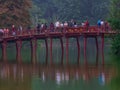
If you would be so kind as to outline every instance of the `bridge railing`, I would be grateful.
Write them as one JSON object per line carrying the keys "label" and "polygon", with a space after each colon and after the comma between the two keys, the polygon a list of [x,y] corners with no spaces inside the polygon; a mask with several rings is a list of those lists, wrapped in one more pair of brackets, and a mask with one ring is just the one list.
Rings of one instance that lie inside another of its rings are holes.
{"label": "bridge railing", "polygon": [[96,26],[91,26],[87,27],[81,26],[82,27],[78,27],[74,28],[76,27],[70,28],[68,27],[66,31],[68,33],[86,33],[84,32],[89,33],[87,32],[92,33],[97,32],[95,33],[104,32],[109,32],[104,28],[103,28]]}
{"label": "bridge railing", "polygon": [[51,29],[52,28],[45,29],[35,30],[37,29],[30,30],[26,30],[11,32],[13,31],[5,32],[4,32],[2,36],[0,38],[5,38],[19,36],[27,36],[30,35],[28,36],[35,35],[47,34],[58,33],[63,33],[61,34],[70,33],[109,33],[107,32],[112,33],[117,33],[117,32],[110,29],[106,29],[105,27],[91,26],[87,27],[82,26],[78,27],[62,27]]}

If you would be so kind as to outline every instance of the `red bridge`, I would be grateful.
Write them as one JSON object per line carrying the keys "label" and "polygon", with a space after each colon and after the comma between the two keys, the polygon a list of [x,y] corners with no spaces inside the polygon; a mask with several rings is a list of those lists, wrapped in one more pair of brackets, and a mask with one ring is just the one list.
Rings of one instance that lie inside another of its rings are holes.
{"label": "red bridge", "polygon": [[[45,40],[46,48],[46,56],[48,56],[48,41],[46,40],[50,39],[50,62],[52,62],[52,39],[60,39],[62,52],[62,59],[64,54],[63,38],[67,39],[66,40],[66,62],[68,62],[68,60],[69,38],[76,38],[78,50],[78,56],[80,53],[80,49],[79,38],[80,36],[84,37],[84,58],[85,56],[86,57],[86,52],[87,38],[91,37],[94,38],[95,38],[96,44],[96,48],[98,52],[98,42],[97,38],[98,36],[101,37],[102,40],[101,45],[102,49],[103,61],[104,63],[104,36],[108,36],[112,37],[110,36],[117,34],[118,32],[103,27],[99,28],[96,26],[92,26],[88,27],[84,27],[70,28],[69,27],[63,28],[57,28],[53,30],[55,31],[51,32],[50,29],[42,30],[40,31],[42,32],[40,32],[36,30],[28,30],[18,31],[14,32],[16,33],[14,36],[12,32],[6,33],[4,33],[4,35],[0,37],[0,42],[2,46],[2,60],[7,61],[7,53],[6,49],[7,47],[7,43],[11,42],[15,42],[16,44],[16,50],[17,54],[16,55],[16,60],[17,58],[18,62],[22,62],[21,55],[22,41],[26,41],[27,40],[31,42],[31,50],[32,62],[35,63],[36,61],[36,55],[37,43],[37,39],[41,39]],[[86,58],[84,59],[85,63],[86,63],[86,61],[87,63]],[[78,58],[79,60],[79,57]]]}

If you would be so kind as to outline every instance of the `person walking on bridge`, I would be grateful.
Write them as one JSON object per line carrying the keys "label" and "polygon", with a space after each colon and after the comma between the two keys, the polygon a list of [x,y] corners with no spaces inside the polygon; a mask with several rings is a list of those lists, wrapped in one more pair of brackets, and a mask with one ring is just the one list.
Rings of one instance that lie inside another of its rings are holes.
{"label": "person walking on bridge", "polygon": [[16,31],[14,23],[12,26],[12,34],[13,36],[16,35]]}
{"label": "person walking on bridge", "polygon": [[100,29],[101,25],[101,20],[98,20],[97,23],[97,25]]}
{"label": "person walking on bridge", "polygon": [[37,32],[39,35],[41,26],[38,22],[36,29],[37,29]]}
{"label": "person walking on bridge", "polygon": [[87,20],[86,19],[85,26],[86,31],[88,31],[89,25],[89,21]]}
{"label": "person walking on bridge", "polygon": [[43,32],[47,32],[47,23],[44,23],[43,28]]}
{"label": "person walking on bridge", "polygon": [[54,32],[55,27],[53,23],[51,22],[49,27],[50,31],[50,32]]}

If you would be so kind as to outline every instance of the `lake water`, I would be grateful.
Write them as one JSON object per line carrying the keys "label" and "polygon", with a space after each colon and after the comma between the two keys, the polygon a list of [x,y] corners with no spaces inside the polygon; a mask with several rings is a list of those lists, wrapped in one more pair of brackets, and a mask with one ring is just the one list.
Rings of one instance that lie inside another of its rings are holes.
{"label": "lake water", "polygon": [[[87,57],[86,55],[87,60],[87,64],[84,63],[84,59],[85,59],[83,51],[84,51],[83,46],[83,40],[84,39],[80,38],[80,55],[77,54],[77,47],[76,42],[74,38],[71,38],[69,42],[69,63],[66,63],[65,39],[64,42],[64,56],[62,60],[61,56],[62,57],[61,51],[62,53],[59,40],[53,40],[53,47],[52,52],[53,56],[52,59],[52,63],[50,63],[50,51],[49,49],[48,57],[46,57],[46,52],[45,43],[42,39],[38,41],[37,54],[37,63],[32,65],[31,60],[31,55],[30,46],[29,42],[23,42],[22,53],[22,57],[23,63],[19,65],[16,61],[15,56],[16,51],[15,50],[15,43],[8,45],[7,52],[8,61],[9,62],[5,63],[1,61],[0,64],[0,90],[120,90],[119,86],[120,78],[118,68],[113,65],[113,59],[111,56],[110,44],[110,40],[108,39],[105,40],[104,57],[104,66],[102,63],[102,59],[101,48],[100,44],[101,40],[99,38],[98,42],[99,46],[98,57],[96,51],[95,40],[93,39],[88,39],[87,44]],[[80,59],[79,65],[78,62],[78,55]],[[47,60],[48,63],[46,63],[46,58]],[[63,61],[63,63],[60,62]]]}

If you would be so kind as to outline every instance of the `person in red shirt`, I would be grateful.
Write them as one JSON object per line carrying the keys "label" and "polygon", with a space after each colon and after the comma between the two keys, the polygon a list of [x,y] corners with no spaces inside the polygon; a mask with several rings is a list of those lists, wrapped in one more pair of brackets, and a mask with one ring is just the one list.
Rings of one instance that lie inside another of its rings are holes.
{"label": "person in red shirt", "polygon": [[15,29],[15,25],[12,25],[12,30],[14,33]]}
{"label": "person in red shirt", "polygon": [[87,21],[86,19],[85,26],[85,27],[88,32],[89,23],[88,19]]}

